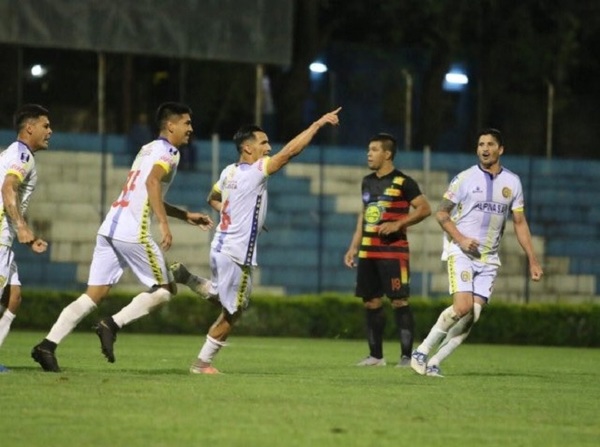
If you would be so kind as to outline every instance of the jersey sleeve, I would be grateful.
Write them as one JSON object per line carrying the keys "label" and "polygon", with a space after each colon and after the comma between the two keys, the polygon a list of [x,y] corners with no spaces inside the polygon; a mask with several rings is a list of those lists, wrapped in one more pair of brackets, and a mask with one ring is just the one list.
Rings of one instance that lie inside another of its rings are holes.
{"label": "jersey sleeve", "polygon": [[178,164],[180,155],[178,150],[171,146],[165,146],[164,150],[160,151],[158,158],[155,160],[154,164],[162,167],[168,175]]}
{"label": "jersey sleeve", "polygon": [[409,203],[417,197],[421,195],[422,193],[416,181],[410,177],[406,177],[403,186],[403,194],[406,199]]}
{"label": "jersey sleeve", "polygon": [[511,205],[511,212],[523,212],[524,208],[524,199],[522,187],[520,180],[516,177],[515,185],[514,198]]}
{"label": "jersey sleeve", "polygon": [[6,172],[8,174],[13,174],[22,182],[25,178],[32,170],[34,166],[34,161],[32,155],[28,153],[24,152],[17,152],[13,158],[7,162],[8,168]]}
{"label": "jersey sleeve", "polygon": [[462,192],[464,181],[464,175],[460,174],[453,178],[448,187],[446,191],[443,195],[443,198],[451,201],[456,204],[461,203]]}

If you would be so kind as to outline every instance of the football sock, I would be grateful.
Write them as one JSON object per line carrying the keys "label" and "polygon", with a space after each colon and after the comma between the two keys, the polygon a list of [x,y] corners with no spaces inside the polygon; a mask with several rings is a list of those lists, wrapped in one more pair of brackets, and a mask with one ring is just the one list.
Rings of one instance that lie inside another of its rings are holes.
{"label": "football sock", "polygon": [[15,315],[11,311],[7,309],[4,313],[0,319],[0,346],[2,345],[9,331],[11,324],[15,317]]}
{"label": "football sock", "polygon": [[375,309],[366,309],[367,338],[370,352],[370,356],[380,359],[383,358],[383,335],[385,327],[385,315],[383,307]]}
{"label": "football sock", "polygon": [[446,335],[451,327],[455,325],[460,319],[454,310],[452,305],[442,311],[437,321],[421,344],[416,350],[428,355],[432,348],[438,344]]}
{"label": "football sock", "polygon": [[79,298],[74,301],[64,308],[57,320],[46,337],[46,339],[58,345],[79,323],[82,319],[93,311],[96,307],[96,305],[88,295],[82,294]]}
{"label": "football sock", "polygon": [[219,351],[223,347],[227,344],[218,340],[208,335],[207,334],[206,340],[201,349],[198,355],[198,359],[202,362],[207,364],[211,364],[214,358]]}
{"label": "football sock", "polygon": [[205,299],[210,298],[211,294],[210,288],[211,284],[210,280],[200,277],[194,274],[190,274],[189,278],[185,283],[189,288],[200,296]]}
{"label": "football sock", "polygon": [[117,326],[120,328],[148,314],[156,307],[170,300],[171,294],[167,289],[160,287],[150,292],[143,292],[134,297],[131,302],[112,317]]}
{"label": "football sock", "polygon": [[411,355],[414,339],[414,319],[411,307],[408,305],[400,307],[394,309],[394,314],[400,340],[401,350],[401,356],[409,356]]}
{"label": "football sock", "polygon": [[478,303],[474,303],[474,310],[461,318],[457,324],[450,329],[435,355],[430,358],[427,365],[435,365],[437,366],[455,350],[468,336],[474,324],[479,318],[481,311],[481,305]]}

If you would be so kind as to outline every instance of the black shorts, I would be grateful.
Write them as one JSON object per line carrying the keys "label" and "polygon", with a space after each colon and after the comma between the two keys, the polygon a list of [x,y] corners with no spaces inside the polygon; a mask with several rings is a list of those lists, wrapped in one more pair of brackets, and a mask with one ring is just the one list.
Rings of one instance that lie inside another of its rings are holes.
{"label": "black shorts", "polygon": [[410,293],[409,283],[410,277],[408,254],[399,254],[398,258],[394,259],[377,259],[359,258],[357,272],[357,279],[355,295],[364,299],[376,298],[386,296],[391,299],[409,297]]}

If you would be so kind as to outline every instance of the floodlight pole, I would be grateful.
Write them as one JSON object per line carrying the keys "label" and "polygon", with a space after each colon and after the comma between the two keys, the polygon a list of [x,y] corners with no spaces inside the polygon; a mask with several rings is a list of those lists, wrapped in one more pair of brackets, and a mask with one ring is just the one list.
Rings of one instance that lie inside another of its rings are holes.
{"label": "floodlight pole", "polygon": [[264,96],[263,88],[264,68],[263,64],[256,64],[255,95],[255,109],[254,113],[255,117],[254,121],[257,126],[262,126],[262,115]]}
{"label": "floodlight pole", "polygon": [[555,91],[554,84],[548,80],[546,80],[547,88],[547,117],[546,140],[546,158],[551,160],[552,156],[552,150],[553,128],[553,121],[554,101]]}
{"label": "floodlight pole", "polygon": [[105,212],[106,191],[107,181],[107,153],[105,133],[105,92],[106,58],[104,53],[99,52],[97,56],[98,64],[97,81],[98,113],[97,122],[97,131],[100,138],[101,154],[101,168],[100,203],[99,212],[100,222],[103,220]]}
{"label": "floodlight pole", "polygon": [[413,78],[409,71],[403,68],[402,73],[405,79],[405,113],[404,146],[404,151],[409,151],[412,143],[412,106],[413,84]]}

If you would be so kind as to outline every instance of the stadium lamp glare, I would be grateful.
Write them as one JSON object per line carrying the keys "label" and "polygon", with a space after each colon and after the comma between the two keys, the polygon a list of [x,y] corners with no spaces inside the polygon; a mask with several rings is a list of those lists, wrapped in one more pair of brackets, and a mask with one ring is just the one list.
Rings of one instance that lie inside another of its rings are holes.
{"label": "stadium lamp glare", "polygon": [[454,72],[450,72],[445,75],[445,81],[449,84],[464,85],[468,84],[468,79],[467,75],[463,73]]}
{"label": "stadium lamp glare", "polygon": [[321,62],[314,62],[310,64],[309,69],[312,73],[324,73],[328,71],[328,66]]}
{"label": "stadium lamp glare", "polygon": [[32,66],[30,70],[31,76],[38,78],[42,77],[47,73],[47,69],[43,66],[39,64],[36,64]]}

